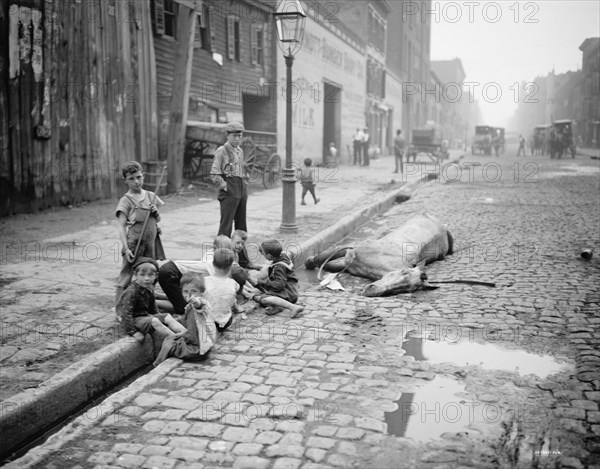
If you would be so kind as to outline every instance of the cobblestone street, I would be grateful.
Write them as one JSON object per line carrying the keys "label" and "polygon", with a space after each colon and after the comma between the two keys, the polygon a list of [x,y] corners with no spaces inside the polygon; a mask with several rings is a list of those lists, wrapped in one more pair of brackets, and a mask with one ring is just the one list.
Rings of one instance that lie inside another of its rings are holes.
{"label": "cobblestone street", "polygon": [[[119,467],[162,468],[224,467],[281,469],[333,467],[379,468],[480,467],[599,468],[600,455],[600,328],[599,267],[600,240],[599,161],[586,158],[551,160],[541,157],[515,159],[507,154],[503,159],[470,156],[441,170],[432,166],[408,166],[406,171],[437,174],[439,178],[421,187],[411,199],[370,222],[358,236],[383,233],[402,224],[415,213],[427,212],[447,224],[454,238],[454,254],[426,268],[429,281],[474,280],[496,283],[495,287],[443,282],[438,289],[385,298],[365,298],[359,291],[367,282],[342,273],[338,278],[347,292],[320,289],[315,275],[305,274],[301,301],[307,306],[301,319],[264,315],[261,309],[237,321],[203,363],[186,363],[172,358],[89,411],[10,467],[84,468]],[[579,256],[583,248],[594,248],[595,254],[588,262]]]}

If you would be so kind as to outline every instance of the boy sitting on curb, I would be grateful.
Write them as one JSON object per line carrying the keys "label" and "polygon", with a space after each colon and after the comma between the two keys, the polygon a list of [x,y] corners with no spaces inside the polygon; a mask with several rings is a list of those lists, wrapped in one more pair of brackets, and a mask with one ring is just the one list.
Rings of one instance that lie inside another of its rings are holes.
{"label": "boy sitting on curb", "polygon": [[257,280],[255,287],[259,291],[253,295],[253,299],[262,306],[273,306],[276,308],[267,308],[267,315],[273,315],[278,313],[285,309],[292,311],[292,317],[297,317],[304,309],[304,307],[296,304],[298,300],[298,279],[294,276],[293,264],[287,254],[283,253],[281,244],[276,239],[272,239],[262,242],[260,249],[261,254],[270,262],[267,274],[267,278]]}
{"label": "boy sitting on curb", "polygon": [[157,280],[158,265],[155,260],[147,257],[139,257],[133,265],[133,281],[122,294],[116,306],[116,311],[118,316],[124,324],[126,333],[132,336],[141,343],[144,339],[145,334],[155,331],[162,337],[178,337],[187,330],[168,313],[159,313],[154,296],[154,286]]}
{"label": "boy sitting on curb", "polygon": [[239,288],[239,284],[229,276],[235,255],[232,249],[220,248],[214,251],[213,265],[214,267],[214,274],[205,278],[206,289],[205,298],[211,308],[218,331],[222,332],[232,324],[233,314],[239,312],[237,306],[237,295]]}
{"label": "boy sitting on curb", "polygon": [[201,360],[206,358],[208,353],[216,342],[216,330],[215,321],[208,303],[203,297],[205,290],[205,283],[202,276],[188,272],[181,277],[181,288],[183,296],[187,302],[184,315],[181,321],[187,331],[179,337],[169,337],[164,340],[160,352],[152,365],[156,366],[169,357],[173,357],[190,360]]}

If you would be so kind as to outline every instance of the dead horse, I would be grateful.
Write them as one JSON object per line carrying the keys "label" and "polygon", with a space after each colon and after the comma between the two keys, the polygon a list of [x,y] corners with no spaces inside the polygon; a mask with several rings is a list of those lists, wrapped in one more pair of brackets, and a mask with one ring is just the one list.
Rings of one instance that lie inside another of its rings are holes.
{"label": "dead horse", "polygon": [[365,277],[375,281],[364,288],[363,295],[370,297],[412,292],[421,288],[438,288],[427,283],[427,277],[423,269],[426,264],[439,260],[452,253],[453,239],[446,227],[437,219],[427,214],[421,214],[410,219],[403,225],[381,238],[364,240],[352,248],[334,248],[306,261],[306,267],[311,268],[327,260],[328,257],[339,260],[331,260],[323,267],[327,270],[338,271],[344,270],[354,275]]}

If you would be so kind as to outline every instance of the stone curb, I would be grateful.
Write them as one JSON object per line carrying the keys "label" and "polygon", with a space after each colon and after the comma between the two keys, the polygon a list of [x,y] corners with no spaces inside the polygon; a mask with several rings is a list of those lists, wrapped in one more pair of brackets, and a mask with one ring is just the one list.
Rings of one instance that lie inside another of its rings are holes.
{"label": "stone curb", "polygon": [[[113,344],[109,345],[72,365],[36,388],[18,394],[1,403],[0,422],[0,432],[3,436],[3,444],[0,450],[0,460],[8,457],[24,442],[31,440],[66,416],[76,411],[114,385],[139,369],[153,361],[153,348],[151,340],[146,339],[142,347],[135,341],[129,338],[124,338]],[[303,265],[307,257],[330,247],[378,214],[384,212],[396,203],[397,198],[403,201],[408,200],[423,182],[436,179],[436,173],[428,175],[406,184],[367,207],[343,218],[329,228],[299,245],[296,252],[289,252],[296,267]],[[446,163],[456,163],[465,156],[462,155]]]}
{"label": "stone curb", "polygon": [[3,437],[3,443],[0,452],[1,459],[8,457],[22,443],[37,437],[46,429],[100,395],[110,387],[142,367],[152,362],[154,351],[152,340],[147,338],[142,345],[130,338],[123,338],[118,341],[105,347],[75,363],[37,387],[15,395],[1,403],[0,424],[0,433]]}
{"label": "stone curb", "polygon": [[34,466],[51,454],[59,451],[62,446],[81,435],[90,427],[98,423],[114,420],[124,419],[135,414],[137,410],[137,406],[129,404],[148,386],[156,383],[181,364],[182,360],[174,358],[169,358],[155,368],[153,372],[141,377],[129,386],[110,396],[100,404],[88,410],[85,414],[81,415],[64,427],[57,433],[49,437],[48,441],[41,447],[34,448],[25,455],[9,463],[4,467],[11,468],[28,468]]}

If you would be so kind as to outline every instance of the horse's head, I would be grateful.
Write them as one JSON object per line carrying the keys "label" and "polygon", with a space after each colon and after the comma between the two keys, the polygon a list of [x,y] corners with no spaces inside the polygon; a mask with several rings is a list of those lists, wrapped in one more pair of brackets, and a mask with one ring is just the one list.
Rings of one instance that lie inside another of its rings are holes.
{"label": "horse's head", "polygon": [[426,261],[421,261],[419,264],[411,268],[406,267],[395,271],[389,272],[380,279],[366,286],[363,290],[363,295],[369,297],[383,296],[404,293],[409,293],[422,288],[437,288],[436,286],[430,285],[427,281],[427,276],[423,269]]}

